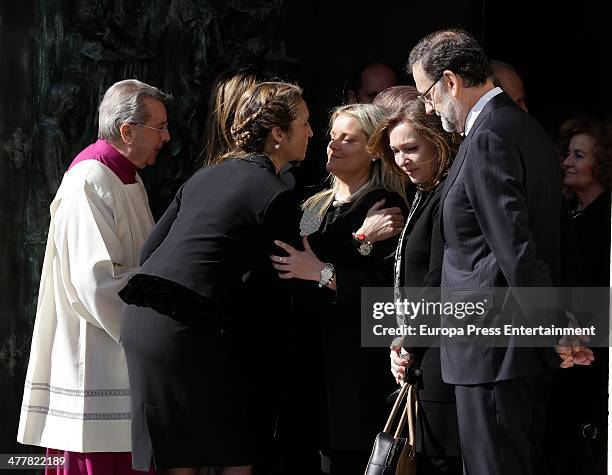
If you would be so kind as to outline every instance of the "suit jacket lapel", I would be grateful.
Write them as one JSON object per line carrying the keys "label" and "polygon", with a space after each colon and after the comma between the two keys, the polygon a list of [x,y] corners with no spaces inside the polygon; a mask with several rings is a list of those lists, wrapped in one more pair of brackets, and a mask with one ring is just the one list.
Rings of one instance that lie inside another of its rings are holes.
{"label": "suit jacket lapel", "polygon": [[442,217],[443,213],[445,199],[450,188],[454,183],[465,159],[466,154],[469,147],[469,143],[473,137],[475,132],[479,127],[483,120],[494,110],[507,104],[513,102],[508,95],[502,92],[491,99],[485,106],[470,129],[469,133],[463,140],[451,167],[443,188],[441,193],[440,208],[440,227],[444,241],[445,242],[442,223],[443,223]]}
{"label": "suit jacket lapel", "polygon": [[445,181],[444,186],[441,192],[441,197],[440,210],[442,210],[442,205],[444,201],[449,189],[454,182],[458,174],[466,154],[468,147],[469,138],[465,138],[462,142],[455,158],[451,166],[449,171],[448,176]]}

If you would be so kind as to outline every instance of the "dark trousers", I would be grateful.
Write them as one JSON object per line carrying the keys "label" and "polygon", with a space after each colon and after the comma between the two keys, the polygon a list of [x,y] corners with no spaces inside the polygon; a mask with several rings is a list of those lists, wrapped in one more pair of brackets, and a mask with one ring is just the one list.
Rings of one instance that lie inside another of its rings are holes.
{"label": "dark trousers", "polygon": [[543,475],[547,473],[541,448],[544,425],[545,406],[550,385],[549,374],[531,379],[518,378],[489,384],[464,386],[460,385],[455,386],[459,430],[465,475]]}
{"label": "dark trousers", "polygon": [[608,374],[609,363],[608,348],[593,348],[596,360],[589,366],[576,366],[566,369],[559,369],[554,373],[545,436],[545,447],[550,472],[556,475],[607,475]]}

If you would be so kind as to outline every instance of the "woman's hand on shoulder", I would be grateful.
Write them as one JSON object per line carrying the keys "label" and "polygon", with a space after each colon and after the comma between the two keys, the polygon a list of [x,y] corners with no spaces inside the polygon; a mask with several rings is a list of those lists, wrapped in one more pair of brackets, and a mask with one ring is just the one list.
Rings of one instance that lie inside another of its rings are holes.
{"label": "woman's hand on shoulder", "polygon": [[364,234],[371,243],[386,240],[399,234],[404,226],[404,218],[402,211],[399,207],[383,208],[386,199],[382,199],[374,204],[368,211],[365,219],[359,230],[356,231],[356,234]]}

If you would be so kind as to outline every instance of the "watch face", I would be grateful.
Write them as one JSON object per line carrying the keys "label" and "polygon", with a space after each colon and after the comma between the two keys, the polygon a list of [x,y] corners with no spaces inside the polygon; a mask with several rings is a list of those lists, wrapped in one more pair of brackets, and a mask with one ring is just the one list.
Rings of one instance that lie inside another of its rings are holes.
{"label": "watch face", "polygon": [[324,267],[321,272],[321,275],[323,279],[328,280],[333,276],[333,271],[332,269],[328,267]]}
{"label": "watch face", "polygon": [[334,273],[334,269],[332,265],[331,264],[327,264],[320,272],[320,279],[319,284],[318,284],[320,288],[330,283],[333,277]]}
{"label": "watch face", "polygon": [[367,243],[362,243],[359,247],[358,249],[361,255],[362,255],[366,256],[370,254],[372,247],[372,245]]}

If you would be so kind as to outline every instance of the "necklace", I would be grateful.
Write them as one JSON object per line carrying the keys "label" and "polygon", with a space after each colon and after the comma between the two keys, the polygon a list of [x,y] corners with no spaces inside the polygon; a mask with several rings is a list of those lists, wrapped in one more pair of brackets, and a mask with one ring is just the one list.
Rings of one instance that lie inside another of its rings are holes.
{"label": "necklace", "polygon": [[336,208],[339,207],[344,204],[348,203],[352,201],[366,188],[369,183],[370,182],[366,182],[366,183],[353,193],[348,196],[349,197],[343,198],[339,198],[337,192],[334,198],[335,198],[333,202],[332,201],[332,206]]}

